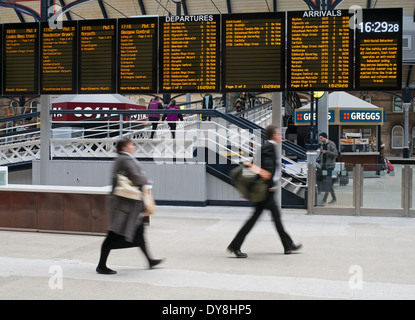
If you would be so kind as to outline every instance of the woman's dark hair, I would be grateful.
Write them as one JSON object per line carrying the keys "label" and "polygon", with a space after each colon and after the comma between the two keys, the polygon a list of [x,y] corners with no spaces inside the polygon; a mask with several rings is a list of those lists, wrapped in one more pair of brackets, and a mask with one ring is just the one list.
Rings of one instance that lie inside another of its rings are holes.
{"label": "woman's dark hair", "polygon": [[176,100],[171,100],[170,105],[175,106],[176,104]]}
{"label": "woman's dark hair", "polygon": [[119,155],[123,150],[123,148],[125,148],[128,144],[132,143],[132,140],[129,138],[123,138],[119,140],[118,140],[116,144],[116,151]]}

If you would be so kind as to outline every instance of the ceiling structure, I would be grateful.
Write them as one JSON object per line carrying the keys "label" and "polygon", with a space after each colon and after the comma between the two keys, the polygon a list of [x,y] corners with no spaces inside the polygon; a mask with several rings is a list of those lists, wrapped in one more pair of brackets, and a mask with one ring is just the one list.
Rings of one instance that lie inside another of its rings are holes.
{"label": "ceiling structure", "polygon": [[[117,18],[147,15],[175,15],[178,13],[188,15],[226,13],[260,12],[279,11],[309,10],[309,8],[305,1],[301,0],[42,0],[55,6],[55,11],[63,7],[66,12],[63,16],[63,20],[71,20]],[[41,0],[0,0],[0,23],[31,22],[41,18]],[[415,1],[411,0],[328,0],[339,2],[338,9],[348,9],[353,5],[357,5],[363,8],[385,8],[402,7],[404,11],[404,15],[415,15]],[[309,0],[310,3],[315,3],[320,0]]]}
{"label": "ceiling structure", "polygon": [[[41,1],[53,7],[49,13],[50,16],[59,11],[63,12],[61,20],[70,20],[122,18],[148,15],[156,15],[163,16],[180,14],[189,15],[207,14],[282,11],[309,10],[306,1],[300,0],[0,0],[0,23],[14,23],[40,21],[42,16],[41,7]],[[402,7],[405,16],[412,16],[415,23],[415,0],[328,0],[339,2],[337,9],[348,9],[353,5],[357,5],[363,8],[387,8]],[[415,69],[410,65],[403,65],[402,78],[404,87],[415,88]],[[306,0],[311,3],[318,3],[320,0]]]}

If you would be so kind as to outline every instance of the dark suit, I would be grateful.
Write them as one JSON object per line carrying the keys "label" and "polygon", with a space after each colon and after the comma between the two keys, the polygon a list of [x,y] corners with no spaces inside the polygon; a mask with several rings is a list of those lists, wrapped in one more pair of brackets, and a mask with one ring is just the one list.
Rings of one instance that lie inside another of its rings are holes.
{"label": "dark suit", "polygon": [[[251,230],[260,216],[264,209],[270,210],[275,226],[283,244],[284,250],[287,250],[294,245],[294,244],[291,238],[285,231],[281,221],[281,213],[279,207],[276,202],[273,191],[268,191],[268,195],[265,201],[257,203],[256,202],[254,214],[249,218],[229,246],[236,250],[240,250],[245,238]],[[271,176],[269,183],[270,188],[274,186],[274,182],[273,177],[277,170],[280,170],[279,165],[280,167],[281,160],[275,145],[267,141],[261,148],[261,168],[270,172]]]}

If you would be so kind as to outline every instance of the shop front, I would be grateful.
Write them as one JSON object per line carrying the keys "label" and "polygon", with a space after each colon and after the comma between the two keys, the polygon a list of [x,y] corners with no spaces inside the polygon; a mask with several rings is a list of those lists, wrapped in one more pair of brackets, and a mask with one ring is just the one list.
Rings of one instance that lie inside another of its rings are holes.
{"label": "shop front", "polygon": [[[339,153],[338,161],[346,164],[352,166],[356,164],[375,165],[381,163],[381,152],[380,129],[384,122],[384,113],[383,109],[373,105],[344,92],[336,92],[329,95],[328,123],[329,125],[329,139],[333,141],[337,145]],[[296,110],[294,116],[294,123],[298,128],[298,140],[306,139],[310,122],[310,106],[308,105]],[[369,170],[374,170],[369,166],[364,166]],[[316,118],[314,113],[314,119]]]}

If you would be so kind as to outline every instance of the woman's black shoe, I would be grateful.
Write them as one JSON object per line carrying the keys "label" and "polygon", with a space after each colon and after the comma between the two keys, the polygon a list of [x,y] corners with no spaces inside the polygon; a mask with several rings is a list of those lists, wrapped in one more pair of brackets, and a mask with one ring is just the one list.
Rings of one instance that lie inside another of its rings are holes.
{"label": "woman's black shoe", "polygon": [[235,249],[230,246],[228,246],[227,250],[234,254],[238,258],[246,258],[249,256],[245,253],[242,253],[239,249]]}
{"label": "woman's black shoe", "polygon": [[100,274],[104,274],[108,275],[111,274],[115,274],[118,273],[114,270],[110,269],[106,267],[102,267],[98,266],[97,265],[96,272]]}
{"label": "woman's black shoe", "polygon": [[163,262],[163,259],[153,259],[149,260],[149,268],[151,269],[156,266],[162,262]]}

